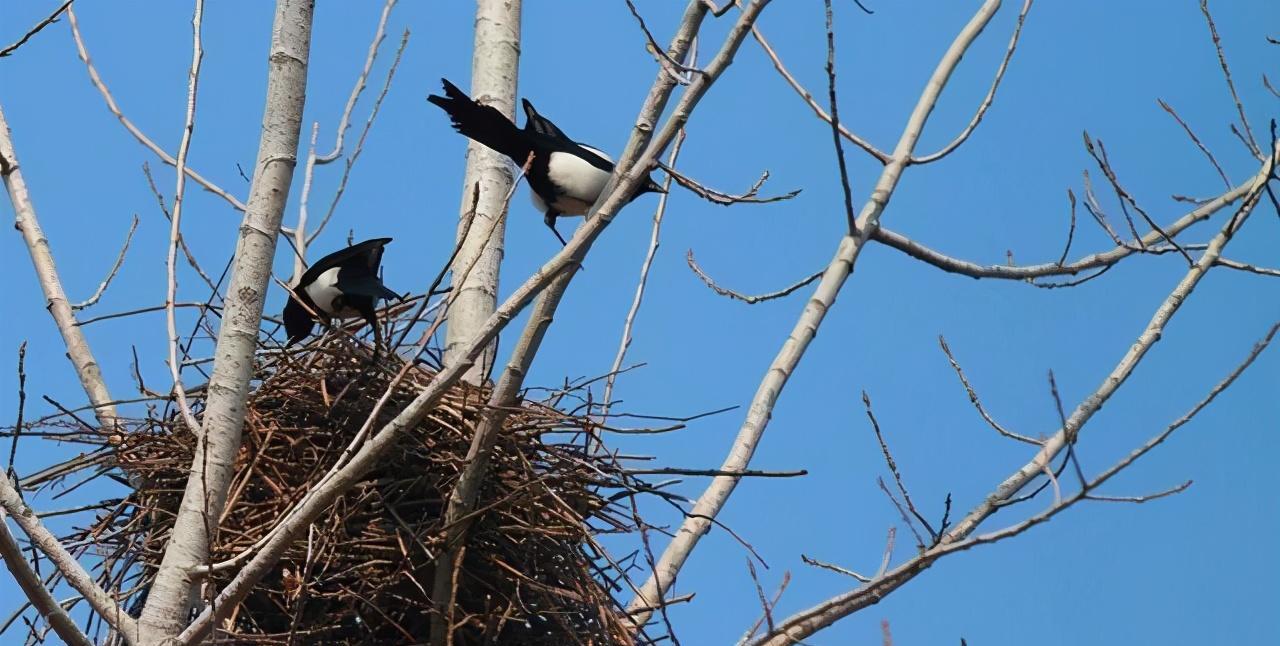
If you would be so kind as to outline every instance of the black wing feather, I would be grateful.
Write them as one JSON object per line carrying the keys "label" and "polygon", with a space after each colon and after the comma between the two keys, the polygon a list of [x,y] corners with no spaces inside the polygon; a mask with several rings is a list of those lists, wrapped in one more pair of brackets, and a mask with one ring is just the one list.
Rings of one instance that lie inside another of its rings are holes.
{"label": "black wing feather", "polygon": [[522,99],[522,103],[526,116],[525,131],[532,131],[543,135],[560,139],[566,142],[572,142],[572,139],[552,122],[538,113],[532,104],[528,99]]}
{"label": "black wing feather", "polygon": [[324,272],[334,267],[347,265],[351,260],[360,259],[358,266],[363,269],[367,268],[371,274],[375,274],[380,264],[384,246],[393,240],[389,238],[378,238],[361,242],[323,257],[306,270],[297,284],[298,288],[311,284]]}
{"label": "black wing feather", "polygon": [[524,133],[496,108],[477,103],[446,79],[441,79],[446,96],[428,95],[428,101],[444,110],[449,116],[455,129],[461,134],[473,140],[507,156],[519,164],[523,164],[532,150]]}

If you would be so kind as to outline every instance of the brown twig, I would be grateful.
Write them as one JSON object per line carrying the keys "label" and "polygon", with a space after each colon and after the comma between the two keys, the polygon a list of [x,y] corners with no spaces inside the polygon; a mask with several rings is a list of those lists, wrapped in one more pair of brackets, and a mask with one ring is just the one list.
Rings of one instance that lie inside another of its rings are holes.
{"label": "brown twig", "polygon": [[674,169],[670,165],[659,162],[656,165],[678,184],[710,202],[724,206],[743,203],[762,204],[783,201],[791,199],[798,195],[802,189],[796,189],[781,195],[766,197],[757,197],[759,190],[771,175],[765,170],[746,192],[736,195],[723,192],[709,187]]}
{"label": "brown twig", "polygon": [[[79,57],[85,65],[91,81],[105,100],[108,109],[126,129],[143,145],[150,150],[169,166],[176,166],[177,160],[161,148],[124,115],[93,64],[82,38],[77,19],[73,8],[69,6],[66,12]],[[237,211],[244,211],[245,207],[244,203],[210,181],[191,168],[185,168],[185,174],[204,188],[226,201]]]}
{"label": "brown twig", "polygon": [[853,236],[856,232],[855,223],[856,217],[853,206],[851,190],[845,155],[841,141],[836,84],[835,57],[835,49],[832,4],[831,0],[824,0],[827,55],[825,70],[828,82],[828,95],[831,119],[830,119],[832,138],[837,160],[840,180],[843,195],[847,229],[848,233]]}
{"label": "brown twig", "polygon": [[1158,104],[1165,111],[1181,126],[1186,134],[1213,166],[1223,181],[1226,188],[1230,190],[1231,186],[1230,181],[1225,172],[1214,156],[1195,134],[1190,127],[1177,113],[1171,106],[1161,99],[1157,99]]}
{"label": "brown twig", "polygon": [[[904,483],[901,474],[883,435],[879,424],[874,414],[869,396],[866,391],[862,391],[862,398],[866,414],[871,423],[875,435],[886,463],[895,481],[896,486],[912,516],[919,521],[929,534],[931,539],[936,542],[939,535],[925,518],[919,512],[914,504]],[[923,542],[918,540],[920,547],[924,547]],[[917,535],[917,539],[921,538]]]}
{"label": "brown twig", "polygon": [[133,236],[139,223],[139,217],[134,213],[131,225],[127,233],[126,239],[121,248],[115,261],[110,268],[107,275],[90,298],[80,303],[71,305],[72,310],[78,311],[95,305],[100,299],[120,268],[124,260]]}
{"label": "brown twig", "polygon": [[317,228],[306,239],[309,246],[320,234],[333,216],[344,193],[353,168],[360,156],[369,133],[380,111],[381,106],[388,93],[410,36],[410,32],[407,28],[403,33],[395,56],[389,68],[381,90],[374,102],[369,115],[362,129],[352,153],[346,158],[342,176],[333,198],[325,214]]}
{"label": "brown twig", "polygon": [[[779,56],[762,33],[758,26],[753,26],[751,31],[752,35],[773,64],[775,69],[782,77],[810,107],[819,119],[830,124],[832,120],[831,116],[819,105],[813,96],[789,71]],[[837,128],[844,137],[885,165],[889,162],[890,156],[843,126],[837,124]],[[740,0],[735,0],[735,5]]]}
{"label": "brown twig", "polygon": [[695,261],[693,252],[690,248],[686,254],[686,261],[691,270],[711,289],[717,294],[750,304],[754,304],[784,297],[807,285],[821,277],[823,272],[817,272],[781,290],[759,295],[746,295],[720,286],[703,271]]}
{"label": "brown twig", "polygon": [[59,16],[68,9],[74,0],[68,0],[62,4],[52,13],[38,23],[15,42],[7,46],[0,50],[0,57],[5,57],[9,56],[47,26],[56,22]]}
{"label": "brown twig", "polygon": [[1200,9],[1205,18],[1224,78],[1240,119],[1245,133],[1242,137],[1232,124],[1232,129],[1240,138],[1253,155],[1260,160],[1264,159],[1264,155],[1259,148],[1254,137],[1243,106],[1235,87],[1216,26],[1208,7],[1208,0],[1201,0]]}
{"label": "brown twig", "polygon": [[971,402],[984,421],[1001,435],[1018,441],[1039,446],[1041,442],[1030,437],[1007,430],[992,417],[983,406],[977,393],[967,379],[960,365],[952,353],[944,337],[939,335],[939,343],[951,366],[960,380]]}

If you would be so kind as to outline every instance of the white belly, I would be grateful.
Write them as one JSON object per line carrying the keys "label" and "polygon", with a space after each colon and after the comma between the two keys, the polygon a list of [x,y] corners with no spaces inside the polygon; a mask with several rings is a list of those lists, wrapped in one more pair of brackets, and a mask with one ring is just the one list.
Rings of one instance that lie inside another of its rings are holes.
{"label": "white belly", "polygon": [[313,282],[304,289],[316,306],[318,313],[341,318],[346,318],[358,316],[358,312],[343,306],[337,302],[341,295],[341,291],[337,287],[339,268],[335,267],[324,272]]}
{"label": "white belly", "polygon": [[[568,215],[584,215],[595,202],[607,183],[611,174],[596,167],[579,157],[567,153],[553,152],[548,161],[548,177],[561,193],[552,207],[559,212]],[[535,205],[545,210],[545,204],[539,205],[536,197]],[[591,149],[607,159],[607,155]]]}

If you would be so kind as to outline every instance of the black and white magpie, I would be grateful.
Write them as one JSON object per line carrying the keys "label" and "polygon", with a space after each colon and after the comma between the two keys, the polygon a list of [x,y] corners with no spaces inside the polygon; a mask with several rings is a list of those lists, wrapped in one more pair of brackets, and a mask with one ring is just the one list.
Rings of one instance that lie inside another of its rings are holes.
{"label": "black and white magpie", "polygon": [[361,317],[373,327],[375,338],[375,353],[382,344],[381,331],[376,318],[376,304],[381,299],[401,299],[400,295],[384,286],[378,275],[384,247],[392,238],[379,238],[364,241],[325,256],[309,267],[294,286],[283,312],[283,319],[288,339],[286,347],[304,339],[311,334],[317,320],[311,312],[325,319]]}
{"label": "black and white magpie", "polygon": [[[539,114],[526,98],[522,102],[526,117],[525,127],[521,129],[494,107],[478,104],[446,79],[442,79],[445,96],[431,95],[427,99],[447,112],[456,130],[471,139],[509,157],[518,165],[523,166],[532,152],[534,159],[526,175],[535,207],[544,213],[544,221],[564,245],[565,241],[556,228],[556,218],[565,215],[585,215],[600,195],[614,169],[613,160],[604,152],[573,140],[549,120]],[[644,192],[666,192],[650,176],[630,199],[634,199]]]}

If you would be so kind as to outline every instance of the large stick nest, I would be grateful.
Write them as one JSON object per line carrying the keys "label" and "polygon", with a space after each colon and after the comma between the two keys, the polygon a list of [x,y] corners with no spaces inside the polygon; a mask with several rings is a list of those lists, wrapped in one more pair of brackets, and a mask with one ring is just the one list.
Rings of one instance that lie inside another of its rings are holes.
{"label": "large stick nest", "polygon": [[[489,392],[466,384],[455,386],[385,460],[321,515],[220,628],[219,640],[240,643],[396,644],[425,642],[435,614],[430,592],[436,567],[452,567],[456,591],[450,621],[456,627],[453,644],[628,644],[636,641],[612,594],[627,575],[594,541],[601,532],[627,531],[635,527],[629,511],[606,497],[612,488],[628,489],[625,472],[595,441],[591,422],[542,403],[525,402],[510,413],[497,444],[461,561],[454,564],[438,562],[443,550],[442,511],[459,475]],[[402,363],[392,356],[371,367],[366,347],[339,335],[327,335],[299,355],[287,356],[257,375],[259,384],[250,399],[227,507],[213,539],[211,563],[224,562],[250,550],[345,455]],[[153,416],[116,446],[116,462],[137,489],[129,501],[136,509],[128,530],[140,534],[142,581],[153,575],[171,528],[198,441],[173,411]],[[372,421],[374,432],[401,410],[435,374],[428,366],[414,366]],[[221,589],[239,566],[217,570],[206,590]],[[204,402],[197,393],[192,404],[198,417]]]}

